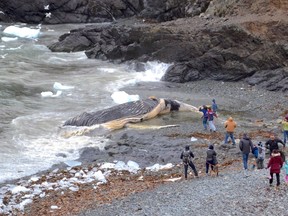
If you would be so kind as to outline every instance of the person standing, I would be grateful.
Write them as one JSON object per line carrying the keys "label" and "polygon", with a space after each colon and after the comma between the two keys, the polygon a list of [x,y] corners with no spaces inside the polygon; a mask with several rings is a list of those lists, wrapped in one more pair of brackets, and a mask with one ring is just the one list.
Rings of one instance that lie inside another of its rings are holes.
{"label": "person standing", "polygon": [[288,137],[288,114],[287,114],[282,122],[283,136],[283,142],[286,144]]}
{"label": "person standing", "polygon": [[208,118],[208,109],[206,105],[203,105],[203,106],[199,108],[199,111],[203,113],[202,117],[200,118],[202,118],[202,122],[204,127],[204,130],[207,130]]}
{"label": "person standing", "polygon": [[210,165],[212,170],[213,170],[213,168],[217,163],[217,157],[216,159],[217,154],[215,150],[214,151],[214,147],[213,145],[209,145],[208,150],[206,152],[207,156],[206,157],[206,176],[208,176],[209,169]]}
{"label": "person standing", "polygon": [[247,176],[248,176],[247,172],[248,168],[248,161],[249,153],[252,152],[253,148],[253,144],[251,140],[246,133],[244,133],[242,139],[240,140],[239,147],[242,153],[242,157],[244,170],[244,175]]}
{"label": "person standing", "polygon": [[214,99],[212,99],[212,109],[215,114],[217,113],[218,109],[218,105],[216,104],[216,100]]}
{"label": "person standing", "polygon": [[214,124],[214,117],[218,118],[217,117],[217,116],[215,112],[213,111],[211,107],[208,107],[208,124],[211,132],[214,131],[212,132],[216,132],[216,128]]}
{"label": "person standing", "polygon": [[252,169],[255,169],[256,165],[257,167],[257,162],[259,155],[259,150],[258,146],[253,144],[252,155],[253,153],[254,157],[252,163]]}
{"label": "person standing", "polygon": [[277,182],[276,186],[277,188],[280,184],[280,172],[283,165],[283,161],[278,149],[274,149],[271,154],[271,156],[268,163],[267,168],[267,169],[270,168],[270,174],[269,185],[272,186],[273,180],[273,175],[276,174],[276,178]]}
{"label": "person standing", "polygon": [[232,141],[232,144],[235,145],[236,145],[234,137],[234,131],[236,127],[237,126],[235,121],[234,121],[232,117],[229,117],[225,123],[224,125],[226,130],[225,138],[224,143],[227,144],[228,142],[228,138],[230,137]]}
{"label": "person standing", "polygon": [[258,157],[256,162],[257,164],[257,169],[262,169],[264,168],[265,152],[266,148],[263,145],[261,141],[258,144]]}
{"label": "person standing", "polygon": [[279,144],[280,142],[283,146],[284,149],[285,147],[285,143],[281,140],[280,139],[275,137],[276,136],[272,134],[271,136],[270,134],[270,139],[265,143],[265,147],[270,150],[270,155],[271,155],[274,149],[279,150],[278,142]]}
{"label": "person standing", "polygon": [[185,145],[185,149],[181,154],[180,158],[182,159],[184,166],[184,173],[185,179],[187,179],[188,167],[189,165],[193,171],[195,176],[198,177],[198,173],[195,166],[192,161],[192,158],[194,158],[194,155],[190,149],[191,148],[187,145],[186,147]]}
{"label": "person standing", "polygon": [[286,160],[284,165],[285,175],[285,182],[288,186],[288,160]]}

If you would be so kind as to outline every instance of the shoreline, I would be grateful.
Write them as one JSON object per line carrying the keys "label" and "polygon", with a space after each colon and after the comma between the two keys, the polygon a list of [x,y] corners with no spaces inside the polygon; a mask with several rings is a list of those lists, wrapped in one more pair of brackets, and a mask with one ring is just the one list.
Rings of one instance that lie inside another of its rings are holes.
{"label": "shoreline", "polygon": [[[192,145],[193,152],[196,156],[195,162],[197,169],[203,173],[206,148],[208,147],[209,143],[213,143],[219,156],[219,160],[221,164],[227,164],[226,169],[234,169],[236,165],[239,169],[239,161],[241,158],[238,148],[223,148],[222,144],[224,136],[224,131],[222,127],[222,122],[230,114],[234,112],[240,116],[235,118],[238,125],[236,132],[237,137],[241,135],[244,131],[250,131],[254,142],[258,139],[263,141],[269,137],[270,132],[275,132],[280,136],[280,129],[275,118],[277,113],[281,114],[280,110],[285,111],[284,107],[288,107],[287,101],[279,105],[279,101],[283,100],[288,97],[283,93],[275,92],[269,92],[255,88],[243,83],[228,83],[212,81],[200,81],[200,82],[181,84],[158,82],[160,83],[141,83],[136,86],[124,88],[125,91],[130,94],[139,94],[141,98],[156,95],[160,97],[172,97],[196,106],[206,104],[214,97],[220,108],[220,117],[215,121],[218,131],[214,134],[203,131],[201,120],[197,117],[192,117],[188,114],[173,114],[148,121],[144,124],[156,125],[177,123],[178,127],[174,128],[165,128],[157,130],[143,130],[126,128],[115,132],[109,135],[111,142],[107,146],[104,153],[114,152],[114,154],[108,158],[107,162],[111,162],[115,160],[127,162],[129,160],[136,161],[143,169],[148,162],[152,165],[157,163],[162,164],[166,164],[170,162],[176,166],[170,170],[166,171],[162,171],[151,176],[147,175],[148,180],[141,181],[142,185],[139,189],[143,187],[143,191],[153,189],[157,186],[163,183],[163,179],[171,177],[182,177],[182,168],[180,164],[179,154],[183,150],[184,145],[188,143]],[[79,205],[76,205],[74,211],[71,202],[76,202],[83,205],[87,202],[87,195],[91,198],[93,194],[97,197],[97,190],[92,189],[94,185],[85,184],[85,187],[74,192],[67,189],[64,196],[55,192],[45,198],[35,198],[30,205],[25,206],[24,214],[28,215],[32,212],[40,212],[44,215],[51,215],[51,205],[55,200],[62,201],[61,209],[53,210],[58,216],[63,210],[63,215],[68,212],[80,212]],[[125,192],[124,186],[131,187],[131,181],[135,183],[140,176],[133,178],[133,174],[125,173],[122,177],[117,174],[111,178],[117,177],[118,180],[108,179],[108,185],[103,184],[102,186],[107,189],[106,194],[95,200],[87,208],[104,203],[106,199],[110,202],[113,201],[112,195],[116,193],[120,194],[117,199],[121,199],[132,194],[139,193],[136,186],[132,191],[128,190]],[[45,176],[49,176],[57,168],[57,164],[53,169],[37,173],[45,181]],[[89,162],[89,158],[83,158],[88,160],[79,169],[85,170],[94,165],[98,162]],[[259,111],[272,110],[264,115],[258,112],[254,114],[252,110],[260,106]],[[56,173],[60,178],[66,168],[60,168]],[[191,144],[190,137],[197,137],[197,142]],[[31,176],[20,179],[24,184]],[[118,184],[123,186],[117,187],[114,191],[113,187]],[[249,102],[254,98],[253,104]],[[17,183],[18,179],[13,182]],[[238,99],[239,103],[235,103]],[[138,162],[135,158],[139,158]],[[274,104],[278,105],[276,108]]]}

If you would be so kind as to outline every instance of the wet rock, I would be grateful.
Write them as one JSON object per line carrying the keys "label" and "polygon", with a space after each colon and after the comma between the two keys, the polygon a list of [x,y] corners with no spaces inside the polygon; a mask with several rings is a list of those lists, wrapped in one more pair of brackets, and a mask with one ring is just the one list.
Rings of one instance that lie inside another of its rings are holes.
{"label": "wet rock", "polygon": [[79,161],[80,161],[86,164],[86,163],[90,163],[98,161],[100,161],[106,157],[106,154],[98,148],[88,147],[84,148],[80,151],[80,156]]}
{"label": "wet rock", "polygon": [[57,153],[56,155],[57,157],[61,157],[66,158],[68,156],[66,154],[62,153]]}
{"label": "wet rock", "polygon": [[9,22],[42,23],[52,24],[67,23],[89,23],[115,21],[118,19],[135,16],[135,15],[150,21],[167,21],[187,16],[192,16],[197,15],[206,10],[209,4],[210,0],[197,0],[195,4],[191,3],[195,1],[188,0],[182,1],[175,1],[161,0],[157,1],[151,0],[146,0],[145,3],[141,0],[131,0],[127,1],[115,0],[96,0],[92,1],[86,0],[73,0],[69,1],[61,0],[56,1],[54,0],[45,2],[41,1],[25,0],[20,2],[16,0],[4,0],[0,2],[0,9],[2,12],[0,15],[0,21]]}
{"label": "wet rock", "polygon": [[[224,23],[212,23],[208,26],[204,26],[206,21],[200,20],[200,21],[195,18],[195,22],[199,21],[199,26],[191,28],[188,24],[193,25],[193,18],[187,23],[183,23],[179,26],[175,23],[154,25],[126,25],[119,23],[114,24],[89,26],[85,28],[74,30],[59,39],[59,42],[47,46],[53,51],[75,51],[83,50],[89,58],[94,58],[119,62],[135,61],[142,62],[157,60],[168,63],[174,63],[166,72],[162,79],[163,81],[183,83],[205,79],[227,81],[239,81],[243,80],[252,85],[256,85],[271,91],[287,91],[287,83],[288,75],[286,66],[288,65],[288,55],[283,43],[274,43],[266,39],[255,36],[247,31],[244,26],[238,23],[222,24]],[[288,25],[284,23],[283,26]]]}

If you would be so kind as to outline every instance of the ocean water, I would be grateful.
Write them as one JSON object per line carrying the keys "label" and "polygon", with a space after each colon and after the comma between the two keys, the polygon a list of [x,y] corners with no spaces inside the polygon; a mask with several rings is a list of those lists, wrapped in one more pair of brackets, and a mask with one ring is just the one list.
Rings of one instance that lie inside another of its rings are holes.
{"label": "ocean water", "polygon": [[[132,71],[127,64],[118,64],[87,58],[84,52],[70,53],[63,53],[51,52],[46,46],[56,40],[60,35],[81,25],[68,25],[35,26],[16,23],[12,24],[0,23],[0,138],[0,182],[33,174],[50,167],[54,164],[77,159],[81,148],[89,146],[103,148],[106,140],[102,137],[76,136],[65,138],[59,133],[59,129],[66,120],[85,111],[93,111],[109,107],[116,104],[110,96],[126,85],[134,85],[140,81],[159,81],[169,65],[159,62],[147,62],[145,71],[141,72]],[[3,31],[9,26],[17,27],[19,33],[25,27],[25,31],[38,29],[37,34],[25,36],[11,32],[7,34]]]}

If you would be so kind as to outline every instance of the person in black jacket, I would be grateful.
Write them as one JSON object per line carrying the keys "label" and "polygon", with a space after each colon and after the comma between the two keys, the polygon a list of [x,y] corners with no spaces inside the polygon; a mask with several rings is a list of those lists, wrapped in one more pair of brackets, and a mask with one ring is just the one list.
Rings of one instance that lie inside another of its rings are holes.
{"label": "person in black jacket", "polygon": [[185,179],[187,179],[188,166],[190,166],[194,173],[196,177],[198,177],[198,173],[195,166],[192,161],[192,158],[194,158],[194,155],[190,149],[188,145],[184,147],[186,148],[185,149],[181,154],[180,158],[182,159],[184,166],[184,171]]}
{"label": "person in black jacket", "polygon": [[253,148],[253,144],[251,140],[245,132],[243,135],[243,138],[240,140],[239,147],[242,153],[242,158],[243,162],[244,172],[245,176],[248,176],[247,172],[248,168],[248,163],[249,153],[252,152]]}
{"label": "person in black jacket", "polygon": [[214,147],[213,145],[209,145],[207,152],[206,150],[207,155],[206,160],[206,176],[208,175],[209,167],[210,165],[211,167],[212,171],[213,169],[213,168],[217,163],[216,154],[217,156],[216,150],[215,152]]}
{"label": "person in black jacket", "polygon": [[265,143],[265,147],[269,149],[270,151],[270,156],[271,154],[272,153],[274,149],[279,150],[278,142],[279,143],[281,143],[285,149],[285,144],[281,139],[277,138],[273,135],[271,135],[269,140]]}

